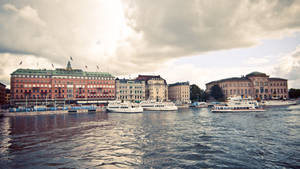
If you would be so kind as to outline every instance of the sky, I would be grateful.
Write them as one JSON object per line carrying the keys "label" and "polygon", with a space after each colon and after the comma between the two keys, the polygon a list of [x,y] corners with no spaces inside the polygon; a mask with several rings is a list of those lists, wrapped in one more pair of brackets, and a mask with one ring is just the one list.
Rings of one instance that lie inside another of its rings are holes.
{"label": "sky", "polygon": [[[207,82],[224,78],[237,77],[256,71],[264,72],[273,77],[285,78],[289,80],[289,88],[300,88],[300,1],[286,0],[243,0],[239,1],[213,0],[205,1],[193,0],[83,0],[0,0],[0,82],[9,86],[10,74],[18,68],[51,69],[64,67],[72,55],[71,66],[88,71],[100,71],[109,72],[118,77],[134,78],[139,74],[161,75],[169,83],[188,81],[192,84],[196,84],[204,89]],[[98,65],[101,70],[96,70]]]}

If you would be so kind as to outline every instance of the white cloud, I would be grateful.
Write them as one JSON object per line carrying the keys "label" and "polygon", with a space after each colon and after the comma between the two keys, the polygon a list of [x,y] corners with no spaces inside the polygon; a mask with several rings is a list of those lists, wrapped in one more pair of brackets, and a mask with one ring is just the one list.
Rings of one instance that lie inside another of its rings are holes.
{"label": "white cloud", "polygon": [[244,64],[251,65],[261,65],[265,64],[269,62],[269,59],[266,57],[259,58],[251,57],[243,63],[246,63]]}
{"label": "white cloud", "polygon": [[[21,1],[0,2],[0,35],[0,53],[6,53],[12,55],[24,55],[24,61],[31,60],[31,57],[45,59],[48,65],[55,63],[64,66],[70,55],[74,58],[73,67],[83,68],[85,64],[89,66],[89,71],[95,70],[98,64],[102,70],[120,74],[124,74],[162,70],[164,66],[174,59],[187,56],[200,55],[205,52],[238,48],[249,47],[257,44],[263,39],[283,37],[300,30],[300,1],[264,1],[202,1],[192,0],[188,1],[182,0],[177,1],[169,0],[160,1],[156,0],[151,1],[135,0],[112,0],[108,1],[94,0],[37,1],[29,0]],[[7,72],[11,68],[3,67],[1,78],[9,79]],[[186,69],[192,72],[191,67],[186,65],[178,68],[182,70]],[[196,68],[198,73],[212,71]],[[6,57],[7,62],[14,62],[14,58]],[[267,60],[258,59],[261,64]],[[178,72],[182,77],[186,76]]]}
{"label": "white cloud", "polygon": [[289,79],[289,85],[292,87],[296,88],[300,88],[300,44],[295,50],[287,54],[280,58],[279,63],[279,64],[275,66],[273,72],[276,76],[283,77]]}

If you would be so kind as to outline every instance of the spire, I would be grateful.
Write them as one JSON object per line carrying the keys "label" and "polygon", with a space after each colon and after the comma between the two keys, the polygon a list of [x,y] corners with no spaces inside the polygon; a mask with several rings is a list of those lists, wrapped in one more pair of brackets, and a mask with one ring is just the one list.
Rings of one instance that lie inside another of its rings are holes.
{"label": "spire", "polygon": [[72,69],[70,61],[68,61],[67,66],[66,70],[67,69],[68,70],[72,70]]}

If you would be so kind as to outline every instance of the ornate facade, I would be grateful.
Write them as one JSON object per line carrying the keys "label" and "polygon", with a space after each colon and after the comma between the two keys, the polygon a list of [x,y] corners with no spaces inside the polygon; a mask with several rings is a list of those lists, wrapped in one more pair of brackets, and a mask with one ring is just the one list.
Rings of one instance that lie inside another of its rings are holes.
{"label": "ornate facade", "polygon": [[140,75],[135,79],[138,80],[145,81],[146,86],[145,91],[146,100],[153,100],[160,101],[164,101],[168,100],[168,89],[167,85],[166,80],[162,78],[159,76],[144,75]]}
{"label": "ornate facade", "polygon": [[145,81],[136,80],[124,79],[116,79],[116,99],[118,100],[135,102],[139,102],[145,100]]}
{"label": "ornate facade", "polygon": [[47,100],[89,100],[87,99],[93,100],[98,99],[107,100],[111,100],[115,99],[115,79],[112,75],[108,73],[98,72],[86,72],[80,69],[72,69],[69,61],[66,69],[57,69],[53,70],[39,69],[19,69],[15,71],[11,74],[11,97],[12,103],[24,102],[30,101],[35,102]]}
{"label": "ornate facade", "polygon": [[257,72],[253,72],[245,76],[231,78],[229,78],[210,82],[206,84],[206,91],[209,92],[212,86],[217,85],[219,85],[223,91],[226,97],[237,96],[257,98],[264,99],[287,99],[288,97],[288,83],[287,79],[277,78],[271,78],[267,75],[265,73]]}

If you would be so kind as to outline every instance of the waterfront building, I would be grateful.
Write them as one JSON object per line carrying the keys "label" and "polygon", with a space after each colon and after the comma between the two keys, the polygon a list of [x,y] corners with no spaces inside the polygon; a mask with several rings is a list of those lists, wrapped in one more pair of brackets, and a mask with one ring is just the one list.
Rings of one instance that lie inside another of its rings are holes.
{"label": "waterfront building", "polygon": [[206,84],[206,92],[210,92],[211,87],[215,85],[219,85],[223,91],[223,92],[226,97],[237,96],[257,98],[264,99],[287,99],[288,97],[288,81],[287,79],[279,78],[270,78],[269,75],[264,74],[266,73],[257,72],[252,72],[252,73],[245,75],[247,76],[228,78],[210,82]]}
{"label": "waterfront building", "polygon": [[26,102],[30,102],[55,101],[55,103],[58,100],[69,101],[70,104],[79,100],[115,100],[115,78],[111,74],[102,72],[87,72],[80,69],[72,69],[70,62],[68,62],[66,69],[60,68],[54,70],[38,69],[18,69],[11,74],[11,102],[14,104],[20,104]]}
{"label": "waterfront building", "polygon": [[190,87],[189,82],[176,82],[178,83],[169,84],[168,87],[168,96],[169,100],[174,101],[172,102],[177,102],[185,104],[186,103],[190,103]]}
{"label": "waterfront building", "polygon": [[145,92],[146,100],[167,101],[165,100],[168,100],[168,89],[167,85],[166,80],[159,76],[145,75],[140,75],[135,79],[138,80],[145,81],[146,89],[145,87]]}
{"label": "waterfront building", "polygon": [[0,105],[4,105],[5,103],[5,98],[6,92],[5,91],[6,85],[4,85],[4,84],[0,82]]}
{"label": "waterfront building", "polygon": [[10,104],[10,100],[11,94],[10,93],[10,89],[6,89],[5,92],[5,104]]}
{"label": "waterfront building", "polygon": [[124,79],[118,79],[117,77],[116,82],[116,99],[118,100],[136,102],[140,102],[144,100],[145,100],[145,81],[138,80]]}

